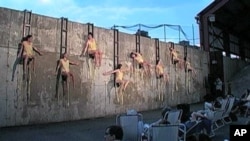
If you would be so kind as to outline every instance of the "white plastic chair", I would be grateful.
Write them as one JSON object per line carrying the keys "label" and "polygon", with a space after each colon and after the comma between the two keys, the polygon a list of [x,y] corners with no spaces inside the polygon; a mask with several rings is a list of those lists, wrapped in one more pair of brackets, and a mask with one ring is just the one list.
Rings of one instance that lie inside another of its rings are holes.
{"label": "white plastic chair", "polygon": [[222,121],[226,124],[228,124],[232,122],[232,120],[229,115],[230,115],[230,113],[232,109],[235,99],[235,97],[230,97],[228,103],[226,107],[226,110],[223,114]]}
{"label": "white plastic chair", "polygon": [[130,115],[126,114],[123,114],[117,115],[116,120],[116,125],[120,125],[122,127],[124,135],[123,140],[124,141],[140,141],[140,138],[141,134],[139,133],[139,129],[138,125],[140,121],[143,121],[143,116],[141,114],[137,113],[135,114]]}
{"label": "white plastic chair", "polygon": [[173,125],[175,124],[168,124],[164,125],[153,125],[150,129],[149,141],[178,141],[179,139],[178,135],[179,131],[179,125],[177,124]]}
{"label": "white plastic chair", "polygon": [[212,130],[214,131],[224,126],[225,124],[222,119],[223,119],[223,114],[225,113],[227,104],[228,104],[229,100],[229,98],[226,98],[222,100],[221,108],[217,109],[213,111],[214,110],[207,110],[206,114],[207,114],[208,119],[212,120]]}
{"label": "white plastic chair", "polygon": [[181,118],[182,114],[182,110],[180,109],[176,110],[171,110],[165,113],[164,118],[165,119],[171,124],[176,124],[180,123]]}

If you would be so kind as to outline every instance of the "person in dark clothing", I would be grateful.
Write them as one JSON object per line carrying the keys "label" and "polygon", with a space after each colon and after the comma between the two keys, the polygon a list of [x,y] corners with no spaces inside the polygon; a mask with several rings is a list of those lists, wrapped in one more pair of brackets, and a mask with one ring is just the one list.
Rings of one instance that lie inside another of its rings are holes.
{"label": "person in dark clothing", "polygon": [[121,126],[116,125],[112,125],[108,127],[107,127],[105,131],[105,137],[104,135],[105,141],[122,141],[123,137],[123,130]]}

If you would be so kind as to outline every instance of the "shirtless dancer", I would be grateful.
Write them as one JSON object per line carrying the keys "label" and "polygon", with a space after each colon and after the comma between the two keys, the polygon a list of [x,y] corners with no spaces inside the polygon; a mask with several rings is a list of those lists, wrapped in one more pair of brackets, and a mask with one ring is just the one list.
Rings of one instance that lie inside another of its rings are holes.
{"label": "shirtless dancer", "polygon": [[149,76],[151,74],[150,67],[151,69],[151,65],[143,59],[142,55],[140,53],[136,52],[131,52],[130,55],[130,57],[136,61],[139,65],[140,70],[141,69],[145,69],[144,70]]}
{"label": "shirtless dancer", "polygon": [[129,81],[124,79],[123,76],[124,78],[124,73],[125,71],[129,71],[129,67],[128,69],[122,69],[122,64],[118,64],[117,68],[115,70],[111,71],[109,71],[102,74],[105,75],[115,74],[116,78],[115,76],[116,80],[115,81],[117,86],[121,86],[121,88],[124,92],[126,88],[129,82]]}
{"label": "shirtless dancer", "polygon": [[88,40],[87,40],[85,48],[82,50],[82,54],[79,56],[83,56],[87,53],[85,52],[88,52],[89,57],[93,59],[94,59],[95,63],[96,66],[99,67],[101,66],[102,56],[102,52],[99,50],[97,48],[96,42],[94,38],[93,39],[93,35],[94,34],[90,33],[88,35]]}
{"label": "shirtless dancer", "polygon": [[25,39],[22,43],[22,45],[20,51],[18,55],[18,58],[22,58],[21,57],[24,59],[23,64],[24,68],[23,71],[24,75],[23,73],[23,79],[25,79],[26,75],[27,66],[29,67],[30,62],[33,61],[34,61],[34,55],[33,50],[39,54],[41,57],[42,53],[35,47],[33,47],[32,39],[32,35],[27,35]]}
{"label": "shirtless dancer", "polygon": [[74,87],[74,79],[73,75],[70,71],[70,70],[69,66],[72,65],[79,65],[76,63],[72,62],[67,59],[67,53],[64,53],[62,57],[59,61],[59,64],[57,66],[56,71],[55,73],[57,74],[59,69],[61,69],[62,82],[63,86],[63,92],[65,95],[65,81],[67,85],[67,89],[69,85],[69,81],[68,78],[71,77],[72,79],[73,85]]}

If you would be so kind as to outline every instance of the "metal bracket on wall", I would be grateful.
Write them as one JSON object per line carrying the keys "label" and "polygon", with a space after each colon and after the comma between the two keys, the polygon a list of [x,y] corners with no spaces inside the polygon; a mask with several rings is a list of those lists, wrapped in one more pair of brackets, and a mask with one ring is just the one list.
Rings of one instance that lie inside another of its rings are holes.
{"label": "metal bracket on wall", "polygon": [[[138,53],[140,53],[140,39],[141,33],[139,32],[138,31],[135,35],[136,51]],[[135,62],[133,58],[133,72],[135,72],[135,68],[138,68],[138,64],[137,66]],[[137,77],[136,76],[136,78],[137,78]]]}
{"label": "metal bracket on wall", "polygon": [[[174,90],[177,91],[178,89],[178,85],[177,81],[178,77],[178,73],[175,73],[174,76]],[[177,71],[177,65],[174,61],[174,59],[172,55],[171,57],[171,63],[175,65],[174,66],[175,71]],[[170,47],[174,49],[175,49],[175,46],[173,42],[168,42],[170,43]],[[173,91],[174,93],[173,89],[171,93],[172,93],[172,100],[174,98],[173,95]]]}
{"label": "metal bracket on wall", "polygon": [[[162,79],[156,79],[156,83],[158,94],[158,99],[159,101],[163,101],[163,92],[161,91],[162,87]],[[157,38],[153,39],[155,40],[155,44],[156,56],[156,66],[157,64],[160,59],[160,54],[159,39]]]}
{"label": "metal bracket on wall", "polygon": [[156,56],[156,64],[160,59],[160,52],[159,43],[159,39],[157,38],[155,38],[155,42]]}
{"label": "metal bracket on wall", "polygon": [[187,46],[185,44],[184,49],[184,62],[185,66],[184,64],[185,70],[185,72],[187,72],[187,68],[186,63],[188,58],[187,57]]}
{"label": "metal bracket on wall", "polygon": [[[61,31],[60,46],[60,56],[58,62],[57,60],[57,65],[59,65],[60,60],[63,54],[66,53],[67,53],[67,39],[68,23],[68,19],[63,17],[61,17]],[[58,91],[60,79],[61,74],[61,70],[59,69],[57,76],[56,87],[56,96],[59,103],[59,96]],[[68,89],[67,90],[68,104],[69,102],[69,87],[67,86]]]}
{"label": "metal bracket on wall", "polygon": [[[89,55],[87,52],[86,60],[88,69],[87,76],[88,79],[94,79],[95,73],[95,65],[93,63],[93,59],[89,57]],[[92,33],[92,34],[94,38],[94,24],[92,23],[87,23],[87,25],[88,33],[86,34]]]}
{"label": "metal bracket on wall", "polygon": [[[23,12],[24,12],[23,23],[23,31],[22,36],[24,37],[30,34],[31,30],[31,23],[32,11],[29,11],[25,9]],[[30,101],[30,90],[31,80],[31,76],[30,65],[28,61],[27,67],[25,70],[25,65],[23,65],[23,78],[26,78],[25,84],[26,84],[27,99],[27,103],[31,102]],[[32,63],[33,69],[34,71],[34,61],[35,61],[33,58]],[[22,60],[21,58],[21,64],[25,63],[24,62],[23,58]],[[19,49],[20,51],[21,47],[21,45]]]}
{"label": "metal bracket on wall", "polygon": [[23,37],[28,36],[26,35],[30,34],[31,28],[31,21],[32,11],[29,11],[25,9],[24,12],[23,27]]}
{"label": "metal bracket on wall", "polygon": [[[178,73],[176,72],[177,70],[177,63],[174,62],[174,59],[173,61],[175,69],[175,73],[176,71],[175,76],[175,91],[178,91]],[[171,44],[173,48],[174,49],[175,49],[174,46],[175,48],[174,43],[171,43]],[[177,52],[176,51],[176,53],[177,53]],[[172,57],[172,59],[173,59],[173,58]]]}
{"label": "metal bracket on wall", "polygon": [[[114,58],[113,63],[113,69],[115,70],[117,66],[119,63],[119,30],[114,28],[113,30],[114,32],[114,53],[113,60]],[[114,87],[116,87],[116,82],[115,81],[116,77],[114,77]]]}
{"label": "metal bracket on wall", "polygon": [[88,29],[88,33],[92,33],[92,34],[94,38],[94,24],[92,23],[87,23]]}
{"label": "metal bracket on wall", "polygon": [[[160,52],[159,43],[159,39],[157,38],[155,38],[155,42],[156,56],[156,66],[157,64],[157,63],[160,59]],[[158,86],[159,83],[157,78],[156,83],[158,89],[159,85]]]}
{"label": "metal bracket on wall", "polygon": [[140,33],[141,32],[135,34],[136,38],[136,52],[140,53],[140,35],[141,37]]}
{"label": "metal bracket on wall", "polygon": [[[23,12],[24,12],[23,20],[22,35],[23,38],[29,34],[30,34],[31,30],[31,21],[32,11],[29,11],[25,9]],[[18,48],[17,55],[21,49],[22,46],[21,42],[18,46]],[[20,59],[19,64],[23,64],[23,60],[21,60]]]}
{"label": "metal bracket on wall", "polygon": [[185,78],[185,90],[187,95],[189,92],[189,81],[190,83],[189,78],[187,67],[187,47],[185,44],[184,49],[184,64]]}
{"label": "metal bracket on wall", "polygon": [[60,46],[60,59],[61,57],[64,53],[67,53],[67,38],[68,24],[68,19],[63,17],[61,19],[61,31]]}

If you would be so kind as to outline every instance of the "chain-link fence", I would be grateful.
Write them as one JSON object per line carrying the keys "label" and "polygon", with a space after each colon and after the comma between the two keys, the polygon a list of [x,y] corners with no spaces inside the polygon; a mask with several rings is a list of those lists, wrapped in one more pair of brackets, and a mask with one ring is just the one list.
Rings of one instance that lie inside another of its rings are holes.
{"label": "chain-link fence", "polygon": [[136,24],[134,25],[127,25],[129,26],[121,25],[115,25],[111,28],[114,29],[114,28],[119,30],[119,31],[131,34],[138,34],[138,33],[144,36],[152,38],[157,38],[162,41],[168,42],[172,41],[171,42],[179,43],[181,41],[187,41],[191,43],[189,44],[195,45],[199,44],[199,38],[194,36],[198,34],[198,27],[194,27],[193,25],[189,26],[184,26],[167,24],[153,25]]}

